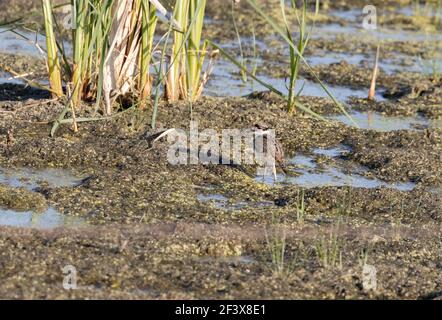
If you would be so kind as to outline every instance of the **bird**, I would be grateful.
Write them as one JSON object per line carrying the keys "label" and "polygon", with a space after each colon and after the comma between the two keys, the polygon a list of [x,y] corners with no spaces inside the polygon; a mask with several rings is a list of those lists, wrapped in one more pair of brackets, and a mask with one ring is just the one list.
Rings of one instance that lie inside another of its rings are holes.
{"label": "bird", "polygon": [[155,143],[161,139],[176,131],[176,129],[172,128],[170,129],[164,129],[156,130],[155,132],[149,131],[147,131],[140,136],[142,137],[140,137],[142,141],[146,141],[148,145],[148,149],[152,149],[153,148]]}
{"label": "bird", "polygon": [[[274,177],[276,180],[276,166],[278,166],[284,174],[287,174],[286,167],[286,162],[284,149],[280,141],[275,137],[274,140],[274,156],[275,164],[273,170]],[[262,122],[254,123],[253,130],[263,136],[263,152],[267,154],[267,144],[268,146],[267,140],[271,129],[270,126]],[[256,143],[255,146],[256,148]]]}

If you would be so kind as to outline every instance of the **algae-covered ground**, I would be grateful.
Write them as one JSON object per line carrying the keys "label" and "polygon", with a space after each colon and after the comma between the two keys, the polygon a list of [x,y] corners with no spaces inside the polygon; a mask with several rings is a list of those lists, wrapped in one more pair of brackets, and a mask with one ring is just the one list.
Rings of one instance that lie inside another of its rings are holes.
{"label": "algae-covered ground", "polygon": [[[341,117],[339,109],[326,96],[315,96],[307,85],[299,101],[326,118],[322,121],[300,112],[287,116],[285,101],[274,94],[239,83],[239,73],[233,68],[220,73],[226,61],[218,61],[206,95],[194,104],[160,102],[158,113],[158,129],[151,129],[152,110],[143,111],[133,108],[106,120],[81,123],[75,134],[69,124],[62,124],[54,137],[50,136],[52,125],[65,106],[44,91],[17,83],[0,83],[0,297],[20,299],[56,298],[206,299],[440,299],[442,295],[442,124],[442,77],[421,67],[418,61],[440,61],[440,25],[407,14],[408,1],[377,1],[383,27],[394,30],[391,40],[383,39],[377,100],[369,101],[356,93],[368,93],[377,41],[375,37],[351,36],[359,22],[344,18],[361,11],[366,1],[332,1],[316,20],[318,30],[348,27],[349,32],[314,33],[306,53],[318,75],[337,93],[349,91],[344,102],[349,113],[361,121],[357,127]],[[277,180],[256,178],[254,166],[224,165],[171,165],[166,158],[170,144],[164,138],[151,145],[147,137],[161,129],[176,128],[188,130],[191,119],[198,122],[199,129],[248,129],[261,122],[273,128],[286,153],[287,175],[278,174]],[[236,11],[246,53],[250,53],[250,29],[255,28],[259,44],[258,76],[283,84],[287,74],[287,50],[271,29],[242,1]],[[235,52],[236,34],[231,24],[230,7],[229,1],[211,1],[207,10],[206,34]],[[29,72],[32,79],[44,78],[45,63],[38,57],[5,50],[0,53],[1,62],[21,74]],[[12,6],[0,0],[0,21],[25,9],[32,13],[25,23],[41,21],[37,1],[12,1]],[[77,269],[77,290],[63,289],[64,268],[70,265]],[[93,117],[94,105],[83,104],[76,117]],[[272,1],[261,1],[277,19],[277,8]],[[300,74],[306,82],[315,80],[304,67]],[[47,212],[56,212],[56,219],[45,225]],[[243,97],[237,94],[237,83],[244,88]],[[285,262],[275,258],[283,249]],[[337,62],[326,59],[337,56]]]}

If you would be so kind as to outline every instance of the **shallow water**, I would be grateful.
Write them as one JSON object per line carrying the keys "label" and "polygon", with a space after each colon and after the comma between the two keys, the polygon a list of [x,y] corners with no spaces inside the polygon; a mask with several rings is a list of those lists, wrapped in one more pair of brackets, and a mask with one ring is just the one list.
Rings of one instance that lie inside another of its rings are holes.
{"label": "shallow water", "polygon": [[[0,53],[16,54],[42,57],[44,56],[41,51],[46,49],[46,37],[43,35],[38,33],[20,30],[17,30],[16,33],[9,30],[11,29],[0,28]],[[64,43],[65,49],[67,54],[70,55],[72,52],[72,46],[68,43]]]}
{"label": "shallow water", "polygon": [[326,165],[318,166],[315,160],[316,156],[327,156],[333,158],[338,158],[350,150],[344,146],[340,146],[336,148],[324,149],[315,149],[313,155],[299,154],[288,161],[288,166],[297,175],[277,175],[276,182],[272,176],[258,176],[254,179],[258,182],[273,185],[296,185],[307,189],[319,187],[325,187],[329,186],[340,187],[347,186],[357,188],[367,188],[371,189],[384,187],[385,188],[395,189],[403,191],[409,191],[415,189],[415,184],[411,183],[388,183],[375,178],[367,178],[361,174],[366,170],[361,167],[354,169],[349,173],[344,172],[343,168]]}
{"label": "shallow water", "polygon": [[37,47],[37,45],[43,49],[46,47],[44,35],[30,33],[25,31],[17,31],[17,33],[7,30],[9,29],[0,28],[0,52],[5,53],[26,55],[37,56],[41,56],[41,52]]}
{"label": "shallow water", "polygon": [[82,178],[75,176],[70,170],[49,168],[43,169],[21,168],[0,168],[0,183],[17,188],[25,188],[29,190],[33,190],[38,187],[41,182],[46,182],[51,188],[64,187],[71,187],[76,186],[80,183]]}
{"label": "shallow water", "polygon": [[10,74],[3,72],[0,70],[0,84],[7,83],[18,84],[22,84],[23,82],[19,79],[12,77]]}
{"label": "shallow water", "polygon": [[[47,183],[49,187],[53,188],[62,187],[73,187],[80,184],[81,179],[68,170],[48,168],[44,169],[18,168],[0,168],[0,184],[4,184],[14,188],[25,188],[31,191],[35,190],[42,183]],[[75,226],[84,224],[84,220],[77,218],[64,216],[53,208],[49,208],[45,213],[23,212],[0,208],[0,225],[7,226],[46,229],[61,227]]]}
{"label": "shallow water", "polygon": [[213,257],[209,257],[205,256],[203,257],[199,257],[194,259],[200,262],[208,262],[213,263],[217,262],[219,263],[240,264],[250,264],[256,262],[256,260],[251,256],[237,256]]}
{"label": "shallow water", "polygon": [[[234,65],[226,61],[220,61],[214,71],[205,89],[204,93],[213,96],[227,97],[234,96],[242,96],[247,95],[255,91],[263,91],[268,89],[250,78],[245,84],[239,76],[234,76],[237,72]],[[345,102],[351,97],[366,98],[368,94],[368,90],[352,89],[347,87],[339,86],[327,85],[327,87],[338,100]],[[301,96],[328,97],[327,94],[319,84],[303,79],[297,80],[296,89],[297,94],[302,88]],[[265,83],[270,85],[285,94],[287,94],[286,79],[279,79],[261,75],[257,77]],[[385,101],[380,91],[376,96],[377,101]]]}
{"label": "shallow water", "polygon": [[419,41],[436,42],[442,40],[442,36],[440,33],[418,32],[391,29],[378,27],[376,30],[367,30],[363,28],[362,23],[356,23],[343,26],[339,24],[329,24],[316,27],[313,32],[312,38],[329,38],[344,34],[350,37],[362,37],[373,40],[381,41]]}
{"label": "shallow water", "polygon": [[61,214],[54,209],[50,207],[45,213],[24,212],[20,212],[12,210],[5,210],[0,208],[0,225],[3,226],[19,227],[24,228],[49,229],[60,227],[71,227],[80,226],[84,224],[83,220],[78,218],[65,216]]}
{"label": "shallow water", "polygon": [[[430,72],[429,67],[433,68],[433,61],[423,61],[416,57],[411,57],[399,54],[394,58],[383,59],[382,56],[379,61],[379,68],[387,74],[391,75],[400,72],[412,72],[416,73],[423,72]],[[322,65],[327,65],[337,63],[344,61],[352,65],[373,69],[374,65],[374,58],[368,55],[360,54],[329,52],[323,52],[325,53],[320,53],[314,56],[310,56],[305,59],[313,66]],[[442,60],[435,59],[434,62],[436,68],[438,68],[437,62]]]}
{"label": "shallow water", "polygon": [[[383,132],[402,130],[415,130],[425,128],[442,128],[442,120],[430,120],[421,116],[413,117],[389,116],[383,115],[377,112],[368,111],[366,112],[352,112],[351,116],[361,129],[370,129]],[[355,126],[353,122],[349,118],[344,115],[330,116],[329,119],[338,121],[351,126]]]}

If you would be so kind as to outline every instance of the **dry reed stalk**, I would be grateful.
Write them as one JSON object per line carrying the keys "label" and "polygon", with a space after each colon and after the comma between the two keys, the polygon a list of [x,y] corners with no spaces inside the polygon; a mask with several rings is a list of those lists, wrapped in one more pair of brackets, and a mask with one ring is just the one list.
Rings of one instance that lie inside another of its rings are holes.
{"label": "dry reed stalk", "polygon": [[378,76],[379,70],[379,63],[380,47],[380,43],[377,48],[377,50],[375,64],[372,77],[371,84],[368,97],[368,100],[374,100],[376,92],[376,81]]}
{"label": "dry reed stalk", "polygon": [[141,16],[137,14],[136,6],[136,2],[132,0],[118,1],[114,3],[113,11],[114,15],[109,40],[111,44],[104,63],[103,90],[105,105],[105,114],[111,114],[113,103],[117,97],[128,93],[131,88],[135,87],[135,79],[137,72],[137,65],[139,56],[141,28]]}

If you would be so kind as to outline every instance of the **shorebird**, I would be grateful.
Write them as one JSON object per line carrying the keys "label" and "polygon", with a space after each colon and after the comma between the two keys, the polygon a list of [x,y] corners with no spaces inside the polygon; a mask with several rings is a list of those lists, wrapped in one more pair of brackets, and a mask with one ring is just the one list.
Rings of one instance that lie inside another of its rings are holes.
{"label": "shorebird", "polygon": [[[274,144],[274,158],[275,162],[273,170],[273,175],[276,180],[276,166],[278,166],[284,174],[287,174],[285,167],[286,167],[286,163],[284,150],[282,145],[280,141],[275,137]],[[255,124],[253,130],[259,132],[263,137],[263,152],[267,154],[267,147],[268,143],[267,141],[269,134],[270,127],[264,123],[260,122]]]}
{"label": "shorebird", "polygon": [[155,132],[148,131],[141,135],[141,140],[147,142],[148,146],[148,150],[153,148],[155,143],[164,137],[165,137],[171,133],[176,131],[176,129],[173,128],[169,129],[165,129]]}

